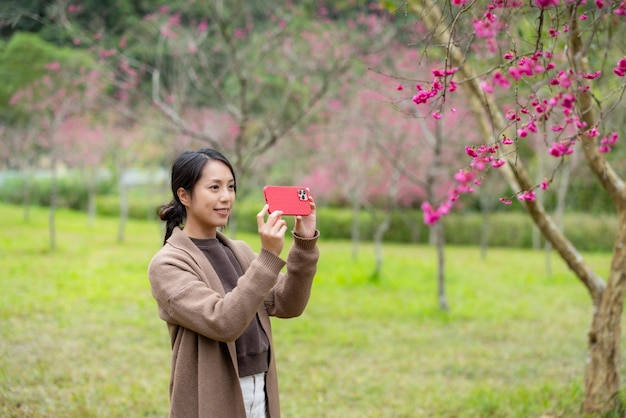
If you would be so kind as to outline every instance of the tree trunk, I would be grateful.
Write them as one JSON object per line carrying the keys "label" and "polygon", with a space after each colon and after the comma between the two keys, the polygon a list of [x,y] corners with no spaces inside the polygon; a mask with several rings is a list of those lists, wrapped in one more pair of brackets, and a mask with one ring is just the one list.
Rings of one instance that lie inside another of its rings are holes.
{"label": "tree trunk", "polygon": [[352,215],[351,232],[352,254],[352,260],[357,262],[358,258],[358,254],[360,238],[360,210],[361,206],[358,199],[353,199],[352,206]]}
{"label": "tree trunk", "polygon": [[387,188],[386,198],[387,204],[382,222],[376,227],[374,233],[375,255],[376,262],[373,277],[373,281],[378,282],[382,271],[383,257],[383,247],[382,243],[385,234],[388,230],[391,224],[392,216],[395,211],[395,207],[394,202],[397,194],[398,182],[401,176],[401,172],[396,166],[392,174],[389,185]]}
{"label": "tree trunk", "polygon": [[87,178],[88,204],[88,223],[89,227],[93,227],[95,223],[96,211],[96,200],[97,178],[97,169],[94,167],[87,167],[85,173]]}
{"label": "tree trunk", "polygon": [[486,260],[489,242],[490,234],[490,218],[491,212],[490,208],[484,205],[481,205],[481,209],[482,221],[480,237],[480,250],[481,260]]}
{"label": "tree trunk", "polygon": [[439,307],[443,312],[448,312],[449,308],[445,286],[445,241],[444,226],[442,222],[438,222],[434,227],[436,238],[438,269],[437,279],[438,285],[438,299]]}
{"label": "tree trunk", "polygon": [[589,413],[601,411],[605,412],[616,407],[619,402],[615,397],[619,390],[620,384],[621,355],[620,351],[621,333],[621,324],[624,296],[626,288],[626,208],[622,208],[619,215],[619,230],[616,239],[609,277],[607,286],[597,306],[594,306],[593,318],[588,337],[589,350],[588,354],[585,377],[585,396],[583,411]]}
{"label": "tree trunk", "polygon": [[388,229],[391,221],[392,212],[387,211],[382,221],[374,231],[375,262],[375,266],[374,271],[372,277],[372,282],[379,282],[382,269],[383,261],[383,245],[382,243],[384,235]]}
{"label": "tree trunk", "polygon": [[124,170],[120,168],[119,173],[118,187],[119,198],[120,218],[118,227],[117,242],[121,243],[124,241],[125,233],[125,227],[127,222],[129,209],[128,194],[127,186],[124,182]]}
{"label": "tree trunk", "polygon": [[32,169],[29,164],[25,169],[26,174],[24,180],[24,186],[22,191],[24,210],[23,214],[25,222],[28,222],[30,218],[30,208],[31,202],[32,188],[33,176]]}
{"label": "tree trunk", "polygon": [[49,237],[50,249],[53,250],[56,248],[56,235],[55,218],[57,203],[58,194],[57,177],[57,171],[56,164],[57,166],[56,156],[54,155],[56,151],[53,151],[51,162],[51,177],[50,181],[51,181],[49,213]]}

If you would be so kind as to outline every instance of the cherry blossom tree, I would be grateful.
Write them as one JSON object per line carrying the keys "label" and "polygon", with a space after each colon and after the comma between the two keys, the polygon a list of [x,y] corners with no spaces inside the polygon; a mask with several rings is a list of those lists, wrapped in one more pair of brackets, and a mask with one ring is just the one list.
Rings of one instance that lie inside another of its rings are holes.
{"label": "cherry blossom tree", "polygon": [[88,111],[98,100],[104,87],[100,80],[98,71],[84,67],[74,67],[68,64],[63,68],[59,62],[46,63],[47,74],[26,87],[19,90],[11,97],[10,104],[21,108],[30,115],[28,123],[33,125],[32,129],[36,129],[36,144],[49,161],[51,188],[49,220],[50,249],[54,249],[56,245],[55,215],[57,204],[57,175],[60,163],[64,160],[66,147],[73,147],[66,142],[73,139],[83,140],[80,138],[73,138],[58,135],[62,125],[71,119]]}
{"label": "cherry blossom tree", "polygon": [[[88,28],[81,28],[73,18],[80,15],[80,9],[64,7],[64,2],[57,3],[57,19],[76,40],[77,44],[88,46],[95,54],[112,62],[124,59],[145,70],[150,82],[150,90],[141,100],[152,103],[177,131],[208,146],[225,151],[229,156],[239,176],[244,177],[253,169],[257,158],[271,149],[307,119],[309,114],[348,69],[355,50],[349,47],[350,30],[338,30],[337,26],[321,19],[313,20],[302,18],[300,9],[292,3],[266,11],[264,18],[252,17],[254,6],[242,1],[180,5],[175,8],[164,6],[145,16],[140,25],[128,28],[122,37],[124,44],[112,43],[107,33],[91,33]],[[222,122],[228,119],[228,136],[222,137],[202,128]],[[201,121],[192,119],[196,109],[213,109],[218,119]],[[142,45],[144,52],[137,54],[137,45]]]}
{"label": "cherry blossom tree", "polygon": [[30,219],[30,211],[33,173],[40,153],[37,144],[38,131],[37,127],[29,124],[2,124],[0,127],[0,161],[2,161],[2,166],[21,172],[24,183],[21,189],[21,200],[23,203],[23,217],[26,222]]}
{"label": "cherry blossom tree", "polygon": [[[434,81],[412,93],[416,106],[446,107],[453,88],[457,87],[467,96],[485,145],[467,147],[468,165],[461,169],[450,194],[445,200],[423,206],[428,223],[435,223],[458,202],[460,197],[474,189],[477,181],[489,171],[500,170],[516,194],[500,198],[505,205],[520,200],[542,233],[588,291],[592,302],[593,314],[588,339],[588,357],[586,362],[584,412],[594,414],[612,410],[619,403],[621,320],[626,282],[626,184],[612,163],[611,155],[624,127],[623,119],[626,61],[619,39],[624,39],[626,27],[626,2],[622,0],[609,1],[535,0],[529,2],[496,0],[484,2],[422,0],[405,2],[406,11],[415,12],[423,28],[421,48],[441,65],[442,70],[434,76]],[[599,186],[612,198],[619,221],[609,275],[604,279],[588,264],[536,198],[537,190],[549,188],[553,184],[554,174],[538,182],[528,173],[529,162],[520,151],[531,138],[539,138],[544,144],[543,151],[559,161],[571,158],[572,153],[582,153]]]}
{"label": "cherry blossom tree", "polygon": [[[336,97],[320,115],[323,124],[312,126],[307,141],[316,150],[310,175],[303,182],[316,185],[318,197],[351,206],[353,210],[353,257],[356,257],[358,244],[361,238],[359,234],[359,214],[362,209],[368,209],[375,222],[374,238],[376,263],[372,277],[377,277],[382,267],[382,239],[390,224],[392,214],[400,209],[415,206],[427,199],[443,197],[439,193],[451,183],[446,176],[446,168],[460,157],[460,130],[453,128],[464,113],[460,105],[459,111],[451,110],[449,127],[444,127],[436,118],[416,112],[411,101],[387,97],[388,91],[396,91],[401,94],[405,85],[414,85],[418,80],[409,71],[410,65],[420,59],[415,51],[396,42],[389,44],[385,51],[368,56],[364,63],[371,71],[349,79]],[[436,244],[440,250],[440,268],[437,276],[439,292],[438,297],[442,310],[448,308],[444,282],[443,229]],[[388,75],[402,71],[407,75],[391,77]],[[463,130],[462,136],[465,141],[472,136]],[[431,72],[424,70],[420,77],[424,78]]]}

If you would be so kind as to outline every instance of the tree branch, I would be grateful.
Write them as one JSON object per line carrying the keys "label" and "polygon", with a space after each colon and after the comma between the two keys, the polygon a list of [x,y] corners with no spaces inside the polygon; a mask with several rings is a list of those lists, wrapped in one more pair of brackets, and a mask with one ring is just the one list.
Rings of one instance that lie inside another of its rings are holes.
{"label": "tree branch", "polygon": [[[437,42],[448,45],[447,53],[451,63],[459,68],[458,72],[465,80],[461,85],[466,89],[472,110],[478,120],[480,128],[485,138],[492,138],[494,143],[497,136],[493,132],[504,132],[510,128],[504,116],[497,106],[492,96],[486,95],[481,88],[478,79],[471,66],[465,60],[464,54],[454,43],[448,41],[452,36],[447,28],[442,29],[440,23],[443,19],[440,8],[431,0],[412,0],[409,5],[422,19],[427,28],[431,31],[433,39]],[[570,268],[582,282],[588,290],[595,305],[599,302],[606,285],[604,281],[592,269],[583,259],[578,251],[557,226],[538,201],[526,201],[526,207],[534,222],[544,235],[552,244]],[[498,170],[502,170],[510,186],[515,190],[532,190],[534,186],[522,162],[517,158],[517,152],[509,152],[512,145],[507,146],[501,145],[501,156],[507,163]]]}

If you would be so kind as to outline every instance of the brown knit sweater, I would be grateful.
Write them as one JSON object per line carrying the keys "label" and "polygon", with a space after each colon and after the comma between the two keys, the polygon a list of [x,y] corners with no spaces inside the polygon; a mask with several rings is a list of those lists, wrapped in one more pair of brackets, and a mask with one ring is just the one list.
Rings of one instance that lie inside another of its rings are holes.
{"label": "brown knit sweater", "polygon": [[[267,371],[269,366],[269,341],[261,325],[257,313],[243,333],[235,342],[236,346],[239,373],[240,377],[248,376]],[[215,270],[227,294],[236,287],[238,280],[244,273],[232,250],[221,243],[217,238],[209,239],[198,239],[192,238],[192,240],[205,255]]]}

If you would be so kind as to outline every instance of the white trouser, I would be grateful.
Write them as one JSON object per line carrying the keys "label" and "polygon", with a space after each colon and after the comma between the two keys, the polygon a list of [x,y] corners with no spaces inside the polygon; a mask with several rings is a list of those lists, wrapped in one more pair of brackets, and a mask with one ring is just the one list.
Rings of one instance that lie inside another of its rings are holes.
{"label": "white trouser", "polygon": [[266,405],[265,382],[265,373],[261,373],[249,376],[240,377],[240,383],[243,395],[247,418],[266,418]]}

